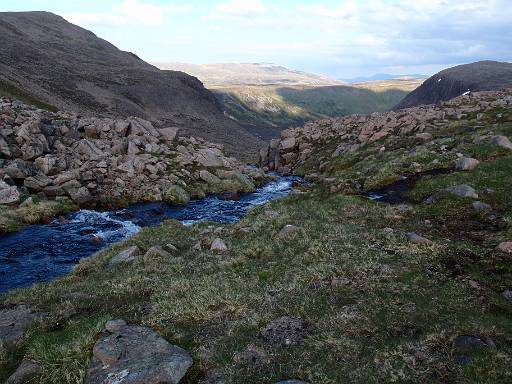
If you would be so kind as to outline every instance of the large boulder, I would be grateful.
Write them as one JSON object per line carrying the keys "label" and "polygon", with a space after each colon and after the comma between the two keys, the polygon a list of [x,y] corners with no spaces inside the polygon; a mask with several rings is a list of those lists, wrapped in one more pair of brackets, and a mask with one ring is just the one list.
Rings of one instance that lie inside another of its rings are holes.
{"label": "large boulder", "polygon": [[489,140],[489,144],[494,145],[496,145],[506,149],[512,150],[512,142],[505,136],[494,136]]}
{"label": "large boulder", "polygon": [[28,307],[24,305],[20,305],[15,307],[0,310],[0,343],[9,348],[19,345],[22,341],[28,327],[36,320],[46,316],[46,314],[34,312]]}
{"label": "large boulder", "polygon": [[16,186],[10,186],[4,182],[0,180],[0,204],[11,204],[18,203],[20,200],[20,193]]}
{"label": "large boulder", "polygon": [[473,170],[479,163],[477,159],[465,157],[461,157],[463,158],[458,159],[455,166],[456,170],[467,171]]}
{"label": "large boulder", "polygon": [[33,361],[27,360],[23,360],[19,367],[17,369],[7,380],[6,384],[24,384],[35,383],[34,379],[40,374],[41,370],[41,366]]}
{"label": "large boulder", "polygon": [[162,384],[175,384],[179,383],[193,363],[192,359],[189,353],[183,349],[171,344],[149,328],[127,325],[122,321],[109,322],[108,330],[102,335],[93,348],[93,355],[84,384],[112,384],[116,383],[139,384],[157,383]]}

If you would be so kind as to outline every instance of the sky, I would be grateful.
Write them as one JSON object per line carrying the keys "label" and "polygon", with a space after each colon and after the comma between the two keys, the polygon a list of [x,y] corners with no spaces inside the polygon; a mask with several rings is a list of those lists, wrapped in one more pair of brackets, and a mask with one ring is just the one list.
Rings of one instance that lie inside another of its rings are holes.
{"label": "sky", "polygon": [[199,63],[256,62],[277,63],[291,68],[345,79],[378,73],[430,75],[450,66],[482,60],[512,61],[512,0],[308,0],[207,0],[201,1],[167,0],[18,0],[14,1],[0,0],[0,11],[16,11],[43,10],[53,12],[109,41],[124,50],[133,52],[146,61]]}

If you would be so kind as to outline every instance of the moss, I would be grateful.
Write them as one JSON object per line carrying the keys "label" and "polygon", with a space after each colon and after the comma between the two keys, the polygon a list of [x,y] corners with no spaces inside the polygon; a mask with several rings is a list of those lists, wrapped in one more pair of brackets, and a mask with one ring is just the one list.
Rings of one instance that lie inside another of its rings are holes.
{"label": "moss", "polygon": [[184,188],[178,185],[174,185],[169,188],[163,192],[164,201],[174,204],[180,205],[184,205],[188,204],[190,200],[190,196]]}

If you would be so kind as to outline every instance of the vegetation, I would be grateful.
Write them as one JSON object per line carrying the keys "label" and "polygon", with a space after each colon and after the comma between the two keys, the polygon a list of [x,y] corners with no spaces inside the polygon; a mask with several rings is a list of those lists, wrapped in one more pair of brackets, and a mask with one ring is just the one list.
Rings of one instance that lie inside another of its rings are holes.
{"label": "vegetation", "polygon": [[407,95],[410,89],[410,82],[405,84],[393,83],[393,87],[368,83],[352,86],[276,86],[272,85],[262,86],[226,86],[213,88],[215,93],[229,114],[256,135],[267,139],[278,136],[281,129],[291,126],[298,126],[307,121],[329,117],[341,116],[355,113],[362,114],[385,111],[389,110]]}
{"label": "vegetation", "polygon": [[52,201],[45,200],[39,201],[36,199],[33,204],[29,204],[16,207],[9,207],[4,205],[0,205],[0,233],[5,232],[12,232],[20,229],[27,224],[34,224],[49,220],[58,215],[62,215],[76,209],[75,205],[70,200]]}

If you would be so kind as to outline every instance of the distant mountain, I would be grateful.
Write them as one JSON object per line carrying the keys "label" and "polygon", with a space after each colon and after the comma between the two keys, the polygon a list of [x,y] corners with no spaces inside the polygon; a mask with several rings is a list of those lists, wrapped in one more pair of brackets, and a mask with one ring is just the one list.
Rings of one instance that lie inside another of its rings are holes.
{"label": "distant mountain", "polygon": [[350,84],[368,82],[374,81],[391,80],[396,80],[400,79],[404,80],[421,79],[425,79],[429,77],[425,75],[416,74],[408,75],[402,75],[380,74],[373,74],[375,75],[364,77],[358,77],[346,79],[341,79],[339,80]]}
{"label": "distant mountain", "polygon": [[187,135],[197,136],[226,145],[229,152],[240,153],[255,152],[260,142],[234,121],[226,116],[214,95],[197,79],[181,72],[160,70],[128,52],[124,52],[89,31],[67,22],[64,18],[47,12],[1,12],[0,17],[0,95],[11,96],[46,108],[68,110],[86,115],[98,115],[117,117],[138,116],[151,121],[157,126],[178,126]]}
{"label": "distant mountain", "polygon": [[433,104],[459,96],[468,91],[484,91],[497,90],[505,88],[512,87],[512,63],[489,61],[482,61],[458,66],[444,70],[426,80],[423,84],[404,98],[394,109],[401,109],[426,104]]}
{"label": "distant mountain", "polygon": [[165,63],[164,63],[152,63],[157,67],[164,70],[172,70],[185,72],[198,78],[208,87],[239,85],[309,85],[313,86],[338,85],[344,84],[342,82],[325,76],[303,72],[289,69],[279,65],[266,63],[230,63],[208,64]]}

